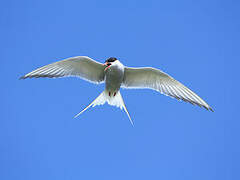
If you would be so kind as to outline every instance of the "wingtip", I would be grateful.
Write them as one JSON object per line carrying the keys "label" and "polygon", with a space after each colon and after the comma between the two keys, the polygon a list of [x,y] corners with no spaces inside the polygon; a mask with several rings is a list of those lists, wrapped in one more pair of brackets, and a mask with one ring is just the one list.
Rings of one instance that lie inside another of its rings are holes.
{"label": "wingtip", "polygon": [[209,106],[207,107],[203,106],[206,110],[214,112],[214,110]]}
{"label": "wingtip", "polygon": [[21,80],[27,78],[24,76],[22,76],[18,79]]}
{"label": "wingtip", "polygon": [[213,112],[215,111],[210,107],[209,106],[209,110]]}
{"label": "wingtip", "polygon": [[76,119],[78,116],[76,115],[72,118]]}
{"label": "wingtip", "polygon": [[209,106],[198,105],[201,107],[207,110],[208,111],[214,112],[214,110]]}

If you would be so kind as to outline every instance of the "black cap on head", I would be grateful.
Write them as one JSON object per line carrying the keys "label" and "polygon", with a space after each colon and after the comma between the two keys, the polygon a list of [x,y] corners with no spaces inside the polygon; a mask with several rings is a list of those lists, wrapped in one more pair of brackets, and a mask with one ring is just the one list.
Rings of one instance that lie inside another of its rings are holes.
{"label": "black cap on head", "polygon": [[105,62],[113,62],[117,60],[117,58],[113,57],[108,58]]}

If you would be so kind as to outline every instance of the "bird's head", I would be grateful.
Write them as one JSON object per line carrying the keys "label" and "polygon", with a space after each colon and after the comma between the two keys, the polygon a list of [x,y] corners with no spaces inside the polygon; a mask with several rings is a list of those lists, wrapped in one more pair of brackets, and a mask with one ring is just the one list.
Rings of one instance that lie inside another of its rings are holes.
{"label": "bird's head", "polygon": [[117,61],[117,58],[113,57],[108,58],[105,62],[104,65],[105,66],[106,66],[105,70],[103,71],[105,71],[109,68],[110,68],[112,64],[116,61]]}

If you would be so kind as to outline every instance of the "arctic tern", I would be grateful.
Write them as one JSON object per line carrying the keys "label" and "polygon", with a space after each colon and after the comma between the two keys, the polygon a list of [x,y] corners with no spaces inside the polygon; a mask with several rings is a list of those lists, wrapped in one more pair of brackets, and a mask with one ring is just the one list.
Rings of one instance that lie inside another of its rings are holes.
{"label": "arctic tern", "polygon": [[197,105],[206,109],[213,111],[213,110],[208,104],[192,91],[176,80],[167,74],[160,70],[151,67],[133,68],[124,66],[117,58],[113,57],[108,58],[103,64],[96,61],[86,56],[76,56],[78,57],[73,57],[60,61],[44,66],[33,71],[21,77],[20,79],[33,78],[38,78],[43,77],[54,78],[72,76],[76,76],[78,77],[96,84],[105,82],[105,90],[92,102],[88,106],[75,116],[76,117],[78,116],[89,108],[98,105],[102,105],[106,103],[106,102],[110,105],[118,107],[126,112],[128,116],[131,123],[133,124],[133,122],[126,107],[122,97],[120,93],[120,88],[146,88],[155,90],[161,93],[174,98],[188,102],[194,105]]}

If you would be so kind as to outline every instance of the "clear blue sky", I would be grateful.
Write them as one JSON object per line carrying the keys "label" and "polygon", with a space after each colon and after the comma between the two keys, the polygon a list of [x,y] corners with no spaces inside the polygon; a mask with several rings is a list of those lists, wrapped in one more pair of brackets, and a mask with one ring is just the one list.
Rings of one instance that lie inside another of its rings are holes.
{"label": "clear blue sky", "polygon": [[[118,1],[80,1],[55,1],[10,0],[0,2],[0,40],[1,67],[0,76],[1,80],[0,127],[0,180],[96,180],[126,180],[130,179],[143,180],[223,180],[240,179],[239,172],[240,151],[239,140],[239,90],[239,41],[240,19],[238,1],[209,0],[195,1],[186,0],[152,1],[128,1],[124,0]],[[88,110],[77,119],[72,118],[103,90],[103,85],[97,86],[76,78],[18,80],[19,77],[41,66],[69,57],[78,55],[85,55],[102,62],[110,56],[118,57],[125,66],[153,66],[168,73],[197,93],[215,109],[214,113],[162,95],[150,90],[121,90],[122,94],[136,126],[132,127],[125,113],[116,108],[106,105]]]}

